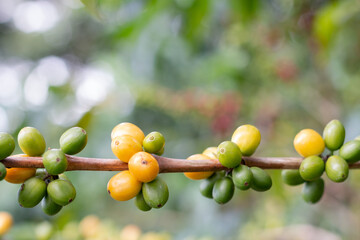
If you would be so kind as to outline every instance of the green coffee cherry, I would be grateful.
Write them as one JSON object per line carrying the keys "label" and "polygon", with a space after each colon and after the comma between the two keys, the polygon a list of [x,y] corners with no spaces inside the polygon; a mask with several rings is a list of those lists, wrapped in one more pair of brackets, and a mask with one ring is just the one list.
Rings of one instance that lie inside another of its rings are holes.
{"label": "green coffee cherry", "polygon": [[220,174],[214,173],[213,175],[206,179],[201,181],[200,185],[199,186],[200,191],[203,196],[212,199],[213,197],[213,195],[212,194],[214,185],[217,179],[219,179]]}
{"label": "green coffee cherry", "polygon": [[349,163],[354,163],[360,160],[360,141],[358,140],[353,140],[346,143],[340,148],[339,152],[339,156]]}
{"label": "green coffee cherry", "polygon": [[66,154],[73,155],[78,153],[82,151],[85,147],[87,143],[87,134],[85,130],[79,127],[73,127],[64,132],[60,138],[60,147],[62,151]]}
{"label": "green coffee cherry", "polygon": [[138,209],[144,211],[148,211],[152,209],[149,205],[146,204],[148,203],[146,203],[142,193],[141,191],[136,197],[135,200],[135,204]]}
{"label": "green coffee cherry", "polygon": [[21,149],[26,155],[31,156],[40,156],[44,153],[46,146],[45,140],[43,136],[36,128],[30,127],[26,127],[22,129],[21,130],[18,135],[18,143]]}
{"label": "green coffee cherry", "polygon": [[232,178],[234,183],[237,188],[241,190],[245,190],[249,189],[253,179],[253,175],[252,172],[248,166],[244,165],[240,165],[232,170]]}
{"label": "green coffee cherry", "polygon": [[324,180],[320,178],[316,180],[311,182],[306,182],[303,188],[302,193],[303,198],[306,202],[314,204],[320,200],[324,192]]}
{"label": "green coffee cherry", "polygon": [[45,168],[50,175],[57,175],[62,173],[67,169],[68,163],[67,159],[63,151],[59,149],[53,149],[46,151],[44,155],[43,156],[43,163]]}
{"label": "green coffee cherry", "polygon": [[282,172],[281,174],[283,182],[288,185],[293,186],[299,185],[305,182],[306,181],[302,178],[298,169],[285,169],[287,170],[282,170]]}
{"label": "green coffee cherry", "polygon": [[15,143],[14,139],[10,134],[2,132],[0,132],[0,160],[2,160],[11,155],[15,148]]}
{"label": "green coffee cherry", "polygon": [[305,158],[302,162],[299,169],[301,177],[305,180],[308,181],[313,181],[320,178],[322,175],[324,171],[325,167],[324,161],[318,156],[312,156]]}
{"label": "green coffee cherry", "polygon": [[272,180],[268,173],[262,169],[257,167],[251,167],[250,169],[253,175],[253,179],[250,185],[250,186],[253,190],[261,192],[269,190],[272,186]]}
{"label": "green coffee cherry", "polygon": [[166,203],[169,197],[169,194],[168,187],[165,181],[164,181],[159,177],[156,178],[156,179],[150,182],[146,183],[143,184],[142,189],[142,193],[145,201],[147,205],[153,208],[159,208],[163,207]]}
{"label": "green coffee cherry", "polygon": [[18,193],[18,201],[20,205],[21,206],[27,208],[32,208],[39,204],[41,200],[42,200],[46,193],[46,183],[41,179],[37,177],[32,177],[24,182],[21,186]]}
{"label": "green coffee cherry", "polygon": [[151,132],[145,137],[142,144],[145,151],[149,153],[153,153],[155,154],[162,151],[161,150],[164,148],[165,143],[165,139],[163,135],[159,132]]}
{"label": "green coffee cherry", "polygon": [[50,216],[52,216],[58,213],[62,208],[62,206],[57,204],[47,195],[46,195],[41,202],[41,206],[44,213]]}
{"label": "green coffee cherry", "polygon": [[229,177],[222,177],[216,181],[214,185],[212,194],[215,201],[220,204],[224,204],[230,201],[232,198],[234,194],[234,184],[231,178]]}
{"label": "green coffee cherry", "polygon": [[55,203],[59,205],[64,206],[70,203],[75,199],[76,195],[76,191],[73,185],[69,181],[60,179],[58,179],[49,183],[47,187],[47,191],[49,196]]}
{"label": "green coffee cherry", "polygon": [[6,176],[7,171],[5,166],[0,161],[0,181],[4,179]]}
{"label": "green coffee cherry", "polygon": [[333,120],[328,123],[324,129],[323,136],[325,142],[325,146],[331,151],[333,151],[337,150],[343,145],[345,137],[345,129],[342,123],[338,120]]}
{"label": "green coffee cherry", "polygon": [[330,180],[334,181],[335,182],[342,182],[346,180],[348,176],[349,172],[349,168],[348,164],[344,159],[339,156],[333,156],[329,157],[326,163],[325,168],[326,173]]}
{"label": "green coffee cherry", "polygon": [[241,164],[242,156],[240,149],[237,144],[234,143],[230,141],[224,141],[218,146],[217,155],[220,163],[224,166],[228,168],[232,168],[236,167]]}

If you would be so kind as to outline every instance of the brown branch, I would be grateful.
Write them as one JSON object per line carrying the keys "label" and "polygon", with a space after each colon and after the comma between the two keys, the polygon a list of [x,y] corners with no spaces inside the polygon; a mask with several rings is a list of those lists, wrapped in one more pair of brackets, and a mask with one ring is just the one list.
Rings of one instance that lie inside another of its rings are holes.
{"label": "brown branch", "polygon": [[[168,158],[155,155],[153,156],[158,160],[161,173],[178,172],[190,172],[213,171],[225,170],[226,168],[221,165],[218,160],[214,160],[210,159],[206,160],[189,160]],[[68,163],[67,171],[81,170],[96,171],[118,171],[127,170],[128,168],[127,164],[117,159],[111,159],[89,158],[73,156],[67,155]],[[242,157],[247,166],[254,166],[266,169],[298,169],[303,158],[291,157]],[[43,168],[42,157],[29,157],[11,156],[1,161],[6,167],[31,168]],[[360,162],[350,165],[350,168],[360,168]]]}

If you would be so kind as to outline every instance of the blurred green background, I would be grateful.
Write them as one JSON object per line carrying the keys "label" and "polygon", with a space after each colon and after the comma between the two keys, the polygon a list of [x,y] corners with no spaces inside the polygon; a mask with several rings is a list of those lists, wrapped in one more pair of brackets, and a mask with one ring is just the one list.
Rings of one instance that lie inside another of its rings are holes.
{"label": "blurred green background", "polygon": [[[58,138],[67,128],[77,125],[85,128],[89,135],[88,145],[80,156],[114,158],[110,146],[110,133],[113,127],[123,121],[135,123],[146,133],[157,130],[163,133],[166,139],[165,157],[184,158],[229,139],[237,126],[248,123],[256,125],[262,133],[262,142],[255,156],[297,156],[291,142],[296,133],[303,128],[312,128],[320,132],[328,121],[336,117],[345,123],[348,141],[359,134],[360,102],[360,2],[356,0],[333,1],[317,0],[310,1],[288,0],[230,0],[226,1],[206,0],[141,1],[137,0],[73,0],[51,1],[0,0],[0,131],[10,132],[14,137],[23,126],[34,126],[44,134],[48,147],[59,147]],[[313,206],[305,203],[301,197],[301,187],[287,187],[280,180],[280,171],[270,171],[274,182],[272,190],[263,193],[236,191],[234,199],[223,207],[203,197],[198,190],[199,182],[191,181],[180,174],[163,174],[170,188],[170,200],[164,208],[143,213],[136,209],[133,202],[116,202],[106,193],[106,184],[114,172],[72,172],[68,174],[78,191],[77,199],[56,217],[47,217],[40,208],[26,209],[19,207],[16,199],[19,186],[0,182],[0,209],[14,215],[15,225],[3,239],[136,239],[141,229],[144,239],[360,239],[359,173],[352,171],[348,182],[341,184],[330,183],[327,179],[325,194],[319,204]],[[88,215],[96,216],[83,220]]]}

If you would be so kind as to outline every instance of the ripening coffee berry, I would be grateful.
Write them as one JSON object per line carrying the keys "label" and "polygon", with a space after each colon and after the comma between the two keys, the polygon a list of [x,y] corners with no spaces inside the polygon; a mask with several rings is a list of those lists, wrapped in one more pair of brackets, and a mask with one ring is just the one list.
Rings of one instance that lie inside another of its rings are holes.
{"label": "ripening coffee berry", "polygon": [[135,178],[128,170],[119,173],[113,176],[109,181],[107,185],[107,190],[111,197],[116,200],[119,201],[125,201],[129,200],[133,198],[141,191],[142,183]]}
{"label": "ripening coffee berry", "polygon": [[335,182],[342,182],[346,180],[348,176],[349,172],[349,168],[348,164],[344,159],[339,156],[335,156],[335,155],[328,158],[325,165],[325,170],[327,175],[329,179]]}
{"label": "ripening coffee berry", "polygon": [[293,143],[296,150],[301,156],[306,157],[315,155],[319,155],[324,151],[325,147],[325,143],[320,134],[315,131],[311,129],[303,129],[295,136],[294,141]]}
{"label": "ripening coffee berry", "polygon": [[320,178],[322,175],[325,169],[325,164],[323,160],[323,159],[318,156],[311,156],[306,158],[302,161],[302,162],[299,169],[300,174],[303,179],[307,181],[313,181]]}
{"label": "ripening coffee berry", "polygon": [[143,150],[141,144],[133,137],[128,135],[124,135],[122,136],[118,136],[113,139],[111,144],[111,148],[115,156],[120,160],[127,163],[134,154]]}
{"label": "ripening coffee berry", "polygon": [[346,143],[340,148],[339,152],[339,156],[341,157],[349,163],[354,163],[360,160],[360,140],[353,140]]}
{"label": "ripening coffee berry", "polygon": [[250,186],[253,190],[261,192],[269,190],[272,186],[272,180],[268,173],[262,169],[257,167],[251,167],[250,169],[253,175],[253,178],[251,182]]}
{"label": "ripening coffee berry", "polygon": [[13,224],[13,219],[11,215],[7,212],[0,212],[0,237],[6,234],[11,228]]}
{"label": "ripening coffee berry", "polygon": [[153,208],[149,206],[146,202],[143,196],[142,192],[141,192],[136,196],[135,200],[135,204],[138,209],[142,211],[149,211]]}
{"label": "ripening coffee berry", "polygon": [[58,179],[49,183],[47,187],[47,192],[50,198],[57,204],[63,206],[67,205],[72,202],[73,202],[76,196],[76,191],[74,187],[70,181],[59,179]]}
{"label": "ripening coffee berry", "polygon": [[153,154],[160,152],[164,147],[165,143],[165,139],[163,135],[159,132],[151,132],[145,137],[142,143],[143,145],[144,151],[145,151],[149,153],[155,153]]}
{"label": "ripening coffee berry", "polygon": [[210,158],[208,159],[218,159],[217,154],[217,152],[218,148],[216,147],[209,147],[205,149],[202,154],[208,157]]}
{"label": "ripening coffee berry", "polygon": [[[17,184],[23,183],[28,179],[36,175],[36,169],[34,168],[8,168],[7,171],[6,175],[4,179],[8,182],[10,183]],[[26,157],[26,155],[22,155],[20,156]]]}
{"label": "ripening coffee berry", "polygon": [[0,160],[2,160],[11,155],[15,148],[15,141],[13,137],[9,134],[8,133],[0,132]]}
{"label": "ripening coffee berry", "polygon": [[[194,180],[206,179],[206,178],[210,177],[213,173],[214,172],[185,172],[184,175],[188,178]],[[186,159],[188,160],[205,160],[209,158],[209,157],[206,156],[201,154],[194,154],[196,155],[191,155],[191,156]]]}
{"label": "ripening coffee berry", "polygon": [[255,126],[249,125],[242,125],[236,129],[232,136],[231,141],[235,143],[239,146],[241,153],[245,156],[251,156],[256,150],[259,145],[261,140],[261,136],[260,132]]}
{"label": "ripening coffee berry", "polygon": [[64,132],[60,138],[59,143],[60,141],[60,147],[62,151],[66,154],[73,155],[78,153],[82,151],[85,147],[87,143],[87,132],[83,129],[79,127],[73,127]]}
{"label": "ripening coffee berry", "polygon": [[146,183],[143,184],[142,189],[142,193],[145,201],[147,205],[153,208],[161,208],[165,205],[168,200],[169,196],[169,192],[168,187],[165,181],[164,181],[159,177],[156,178],[156,179],[150,182]]}
{"label": "ripening coffee berry", "polygon": [[251,184],[253,180],[253,176],[252,172],[248,166],[244,165],[240,165],[232,170],[232,178],[234,183],[236,187],[237,188],[241,190],[245,190],[249,189]]}
{"label": "ripening coffee berry", "polygon": [[302,178],[298,169],[285,169],[287,170],[282,170],[282,172],[281,174],[283,182],[288,185],[293,186],[299,185],[305,182],[306,181]]}
{"label": "ripening coffee berry", "polygon": [[63,151],[59,149],[52,149],[47,151],[46,151],[43,156],[43,163],[45,168],[50,175],[57,175],[62,173],[67,169],[68,163],[67,159]]}
{"label": "ripening coffee berry", "polygon": [[323,136],[325,144],[325,145],[330,151],[334,151],[337,150],[343,145],[345,137],[345,129],[341,122],[338,120],[333,120],[328,123],[324,129]]}
{"label": "ripening coffee berry", "polygon": [[231,178],[229,177],[223,177],[216,180],[216,181],[214,185],[212,194],[215,201],[220,204],[224,204],[230,201],[232,198],[234,194],[234,184]]}
{"label": "ripening coffee berry", "polygon": [[49,196],[50,195],[46,195],[41,202],[41,206],[44,213],[50,216],[56,215],[62,208],[62,206],[55,203]]}
{"label": "ripening coffee berry", "polygon": [[324,192],[324,180],[321,178],[318,179],[310,182],[306,182],[302,190],[302,196],[305,201],[312,204],[317,203],[321,198]]}
{"label": "ripening coffee berry", "polygon": [[145,136],[141,129],[132,123],[124,122],[125,123],[121,123],[114,127],[111,133],[111,138],[112,140],[120,136],[127,135],[131,136],[137,140],[140,144],[142,143],[145,137]]}
{"label": "ripening coffee berry", "polygon": [[46,193],[46,183],[41,179],[37,177],[32,177],[24,182],[21,186],[18,193],[18,201],[20,205],[21,206],[27,208],[32,208],[39,204],[41,200],[42,200]]}
{"label": "ripening coffee berry", "polygon": [[240,164],[242,159],[242,155],[238,145],[230,141],[223,141],[218,147],[217,155],[220,163],[224,166],[228,168],[232,168],[236,167]]}
{"label": "ripening coffee berry", "polygon": [[150,154],[146,152],[138,152],[133,155],[130,159],[128,163],[128,168],[131,173],[138,181],[143,182],[149,182],[155,179],[159,172],[159,165],[156,159]]}
{"label": "ripening coffee berry", "polygon": [[18,135],[18,143],[22,151],[27,155],[32,157],[35,156],[41,156],[45,151],[46,145],[45,140],[42,134],[36,128],[30,127],[26,127],[22,129],[21,130]]}

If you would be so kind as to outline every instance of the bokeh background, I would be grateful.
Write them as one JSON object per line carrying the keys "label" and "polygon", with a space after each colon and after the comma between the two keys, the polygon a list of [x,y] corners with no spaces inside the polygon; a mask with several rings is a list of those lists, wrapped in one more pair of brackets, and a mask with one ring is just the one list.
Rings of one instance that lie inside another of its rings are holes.
{"label": "bokeh background", "polygon": [[[156,130],[162,132],[166,138],[165,157],[184,158],[229,139],[237,126],[247,123],[256,125],[262,132],[262,142],[255,156],[297,156],[291,142],[296,133],[303,128],[312,128],[321,133],[325,124],[333,118],[339,119],[346,125],[347,141],[360,134],[360,67],[360,2],[356,0],[333,1],[317,0],[281,0],[259,1],[236,0],[218,1],[174,0],[170,1],[154,0],[83,0],[46,1],[0,0],[0,131],[10,132],[14,137],[23,126],[34,126],[44,134],[48,147],[59,147],[58,140],[64,130],[75,125],[85,128],[89,135],[88,145],[80,156],[113,158],[110,143],[110,132],[117,123],[127,121],[137,124],[146,133]],[[281,182],[280,171],[269,171],[275,183],[270,191],[263,193],[236,191],[233,201],[223,206],[201,196],[198,190],[199,182],[191,181],[180,174],[163,174],[170,188],[170,200],[164,208],[145,213],[138,211],[132,202],[116,202],[109,197],[105,187],[113,172],[72,172],[68,174],[78,191],[76,200],[55,217],[45,216],[39,207],[32,209],[22,209],[17,202],[18,185],[0,182],[0,209],[11,213],[15,220],[14,227],[3,239],[134,239],[141,234],[144,239],[360,239],[360,207],[360,174],[352,170],[347,183],[337,184],[326,181],[325,194],[318,205],[308,205],[301,199],[301,187],[288,187]]]}

